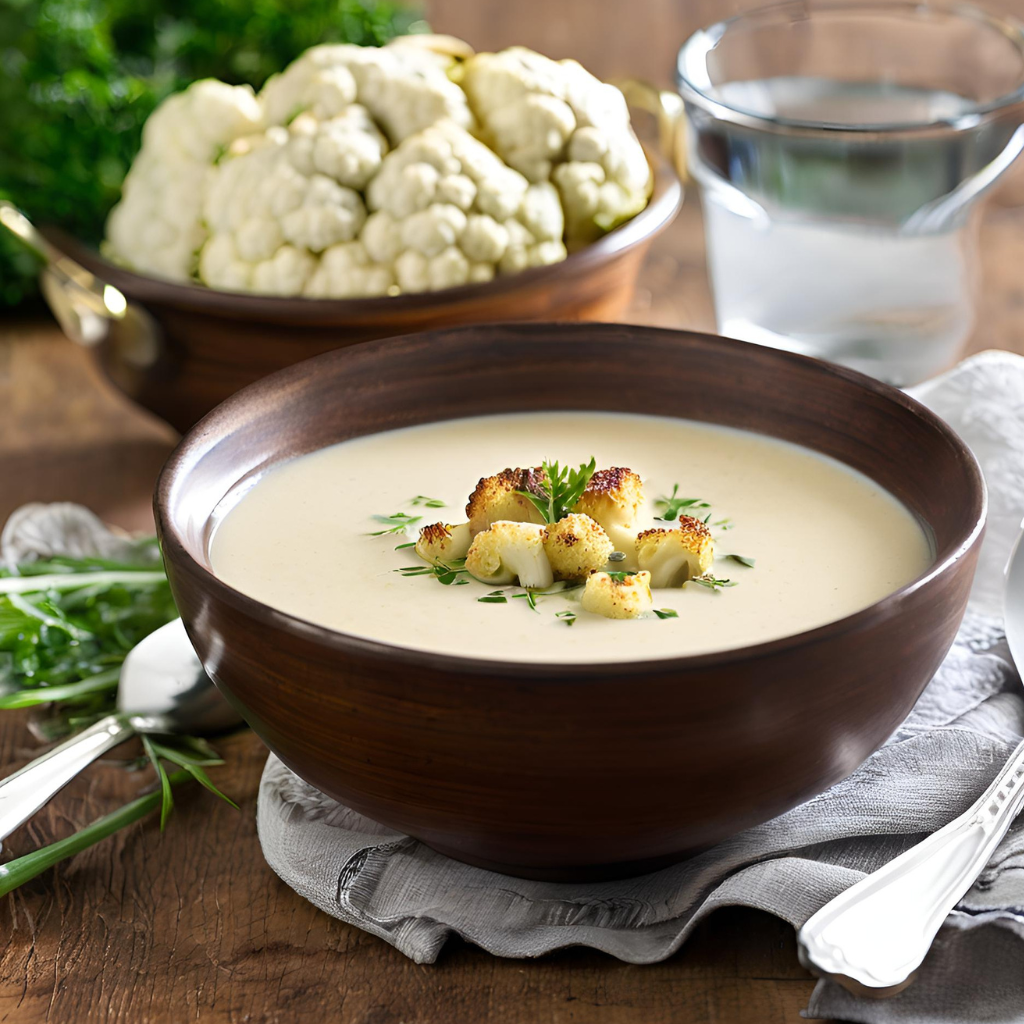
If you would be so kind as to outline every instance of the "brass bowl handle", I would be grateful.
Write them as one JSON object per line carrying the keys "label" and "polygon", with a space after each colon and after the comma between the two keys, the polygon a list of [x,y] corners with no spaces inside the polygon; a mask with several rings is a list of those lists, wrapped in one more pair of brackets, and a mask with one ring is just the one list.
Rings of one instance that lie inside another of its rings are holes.
{"label": "brass bowl handle", "polygon": [[622,92],[628,105],[652,114],[656,118],[659,134],[659,143],[661,151],[672,163],[681,181],[687,185],[691,180],[687,169],[686,150],[686,120],[683,100],[676,92],[659,88],[643,80],[628,78],[610,82]]}

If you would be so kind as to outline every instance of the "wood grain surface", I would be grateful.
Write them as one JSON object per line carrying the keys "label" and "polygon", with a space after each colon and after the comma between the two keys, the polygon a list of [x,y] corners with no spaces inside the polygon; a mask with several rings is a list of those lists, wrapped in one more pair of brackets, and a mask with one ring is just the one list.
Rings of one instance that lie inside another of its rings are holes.
{"label": "wood grain surface", "polygon": [[[569,951],[533,962],[499,960],[461,943],[452,943],[434,966],[416,966],[388,946],[315,910],[275,879],[261,857],[255,832],[255,793],[266,751],[250,733],[219,744],[229,763],[215,777],[242,804],[239,813],[202,793],[182,791],[165,834],[148,820],[61,866],[0,902],[0,1022],[76,1024],[119,1021],[131,1024],[400,1024],[796,1024],[814,984],[797,963],[792,928],[776,919],[746,911],[720,911],[666,963],[635,968],[594,952]],[[173,444],[173,431],[135,409],[100,379],[84,352],[71,347],[44,318],[14,319],[0,319],[0,519],[24,500],[64,498],[86,502],[114,521],[141,528],[149,521],[149,497],[159,463]],[[558,56],[572,54],[603,74],[632,72],[669,82],[672,54],[685,33],[738,7],[720,0],[558,0],[476,0],[431,0],[431,18],[438,30],[461,33],[481,47],[527,42]],[[710,331],[714,325],[706,282],[699,208],[691,194],[680,217],[649,254],[629,320]],[[1010,181],[986,216],[980,246],[981,300],[971,350],[1002,347],[1024,353],[1024,211],[1010,206],[1023,192]],[[4,860],[67,834],[134,795],[147,780],[101,763],[4,845]],[[23,713],[0,715],[0,766],[20,766],[37,751]],[[1024,16],[1024,0],[1007,5]]]}

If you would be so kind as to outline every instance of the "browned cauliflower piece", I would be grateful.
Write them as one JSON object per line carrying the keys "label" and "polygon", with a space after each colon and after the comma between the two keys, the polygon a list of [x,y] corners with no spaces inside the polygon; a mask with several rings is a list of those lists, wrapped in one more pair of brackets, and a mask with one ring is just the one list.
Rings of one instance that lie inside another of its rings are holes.
{"label": "browned cauliflower piece", "polygon": [[576,513],[572,513],[557,522],[546,527],[544,546],[556,580],[573,580],[585,577],[604,568],[614,548],[604,529],[589,516]]}
{"label": "browned cauliflower piece", "polygon": [[466,508],[471,534],[475,536],[500,521],[519,522],[543,524],[543,516],[533,503],[520,492],[525,491],[542,494],[541,482],[544,478],[542,469],[507,468],[493,476],[481,478],[469,499]]}
{"label": "browned cauliflower piece", "polygon": [[465,567],[476,579],[489,584],[508,585],[518,581],[523,588],[547,588],[553,583],[552,569],[545,552],[544,543],[545,529],[539,524],[509,521],[499,521],[475,536],[466,557]]}
{"label": "browned cauliflower piece", "polygon": [[679,519],[679,526],[674,529],[651,529],[643,532],[636,538],[636,554],[639,567],[650,572],[654,588],[678,587],[695,576],[705,573],[711,567],[714,555],[712,535],[707,525],[698,518],[682,515]]}
{"label": "browned cauliflower piece", "polygon": [[626,561],[619,564],[625,569],[635,569],[635,547],[637,518],[644,501],[642,482],[639,476],[630,469],[622,467],[611,467],[594,473],[573,511],[586,515],[593,519],[605,530],[615,549],[626,554]]}
{"label": "browned cauliflower piece", "polygon": [[598,572],[588,576],[581,602],[583,610],[612,619],[635,619],[654,608],[650,585],[651,575],[646,570],[624,576],[620,574],[611,575],[605,572]]}
{"label": "browned cauliflower piece", "polygon": [[419,556],[429,562],[446,561],[464,558],[468,552],[472,539],[468,522],[459,525],[436,523],[424,527],[420,530],[415,549]]}

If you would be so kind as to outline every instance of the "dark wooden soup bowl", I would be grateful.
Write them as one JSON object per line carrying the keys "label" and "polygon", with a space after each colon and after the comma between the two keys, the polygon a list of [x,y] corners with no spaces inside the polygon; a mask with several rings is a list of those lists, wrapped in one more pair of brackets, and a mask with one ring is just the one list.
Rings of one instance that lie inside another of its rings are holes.
{"label": "dark wooden soup bowl", "polygon": [[100,279],[118,288],[149,319],[154,329],[140,345],[135,322],[114,322],[103,339],[89,348],[108,377],[129,396],[183,432],[236,390],[282,368],[332,349],[381,338],[458,325],[517,320],[618,320],[632,299],[640,267],[653,239],[676,217],[682,201],[682,185],[668,161],[649,151],[654,183],[650,204],[631,220],[557,264],[499,277],[491,282],[425,293],[362,299],[289,298],[229,292],[161,280],[127,271],[60,231],[47,230],[49,240]]}
{"label": "dark wooden soup bowl", "polygon": [[[173,593],[194,644],[212,677],[268,746],[301,777],[359,812],[412,835],[458,859],[514,875],[572,880],[636,872],[666,863],[787,810],[845,777],[886,739],[909,711],[949,648],[963,615],[983,531],[986,501],[981,472],[967,447],[938,418],[911,398],[865,376],[798,356],[711,336],[622,325],[522,324],[484,326],[412,336],[335,351],[275,374],[228,399],[187,434],[161,474],[156,497],[157,522]],[[825,453],[869,475],[905,502],[934,533],[936,561],[920,578],[859,613],[808,632],[739,650],[656,661],[637,660],[625,649],[621,662],[597,665],[516,664],[419,652],[314,626],[236,592],[212,574],[207,551],[215,508],[230,491],[278,462],[345,439],[414,424],[489,413],[554,409],[612,409],[697,419],[769,434]]]}

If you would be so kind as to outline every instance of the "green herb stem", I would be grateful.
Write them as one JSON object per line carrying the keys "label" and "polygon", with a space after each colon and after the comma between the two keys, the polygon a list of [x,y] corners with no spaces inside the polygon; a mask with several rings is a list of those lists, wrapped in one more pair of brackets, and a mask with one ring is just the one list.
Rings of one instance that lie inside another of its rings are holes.
{"label": "green herb stem", "polygon": [[[96,820],[71,836],[25,855],[0,866],[0,896],[7,894],[62,861],[101,841],[154,811],[162,803],[162,792],[153,792],[130,802],[118,810]],[[168,779],[170,785],[177,785],[193,778],[188,771],[180,771],[170,775]]]}
{"label": "green herb stem", "polygon": [[21,689],[0,696],[0,710],[12,710],[71,700],[77,700],[84,697],[116,689],[120,675],[120,667],[86,677],[80,681],[61,685],[45,686],[29,689]]}
{"label": "green herb stem", "polygon": [[0,578],[0,595],[22,594],[31,592],[68,591],[86,587],[91,587],[120,585],[127,587],[142,587],[166,582],[166,577],[162,571],[126,570],[127,571],[63,573],[48,575],[13,576]]}

